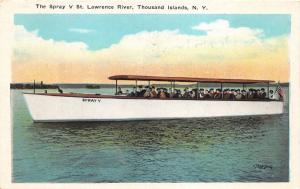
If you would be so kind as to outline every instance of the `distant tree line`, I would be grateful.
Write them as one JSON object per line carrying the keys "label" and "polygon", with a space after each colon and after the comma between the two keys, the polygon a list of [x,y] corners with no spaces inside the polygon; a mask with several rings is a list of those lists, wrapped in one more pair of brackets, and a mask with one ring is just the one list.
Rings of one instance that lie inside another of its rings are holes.
{"label": "distant tree line", "polygon": [[35,83],[37,84],[31,83],[14,83],[10,84],[10,88],[13,89],[34,89],[32,88],[39,89],[57,89],[58,87],[58,85],[55,85],[45,84],[42,82],[38,83]]}

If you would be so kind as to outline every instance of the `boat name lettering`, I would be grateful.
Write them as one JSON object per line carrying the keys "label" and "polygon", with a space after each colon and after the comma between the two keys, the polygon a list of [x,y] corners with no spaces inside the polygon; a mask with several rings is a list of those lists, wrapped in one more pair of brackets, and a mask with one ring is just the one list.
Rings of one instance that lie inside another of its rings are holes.
{"label": "boat name lettering", "polygon": [[82,101],[85,102],[95,102],[93,103],[97,102],[101,102],[101,99],[89,98],[82,98]]}

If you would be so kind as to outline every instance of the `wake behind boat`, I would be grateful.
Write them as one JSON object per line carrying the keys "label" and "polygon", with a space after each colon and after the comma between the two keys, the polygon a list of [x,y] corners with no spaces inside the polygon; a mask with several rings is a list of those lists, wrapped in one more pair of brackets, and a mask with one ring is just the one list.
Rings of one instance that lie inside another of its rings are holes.
{"label": "wake behind boat", "polygon": [[[127,75],[116,75],[108,78],[116,81],[116,91],[115,95],[86,94],[78,93],[47,93],[23,93],[32,119],[36,122],[56,122],[79,121],[103,121],[136,120],[169,119],[188,118],[211,117],[232,116],[261,115],[278,114],[283,113],[283,101],[274,97],[276,92],[280,94],[280,90],[272,91],[269,87],[270,83],[275,81],[267,80],[229,79],[221,79],[182,77],[169,77],[149,76]],[[118,86],[118,80],[124,80],[135,81],[135,85],[132,92],[124,94]],[[191,90],[185,88],[183,95],[180,89],[176,89],[175,82],[193,82],[197,83],[197,87]],[[165,88],[156,88],[150,85],[151,81],[166,82],[171,82],[169,91]],[[267,84],[267,90],[263,89],[259,91],[254,89],[245,90],[248,84],[259,84]],[[220,84],[220,88],[216,89],[205,90],[199,87],[204,83],[216,83]],[[241,84],[244,89],[223,89],[223,85],[228,83],[233,84]],[[148,86],[144,88],[137,85],[137,81],[148,81]]]}

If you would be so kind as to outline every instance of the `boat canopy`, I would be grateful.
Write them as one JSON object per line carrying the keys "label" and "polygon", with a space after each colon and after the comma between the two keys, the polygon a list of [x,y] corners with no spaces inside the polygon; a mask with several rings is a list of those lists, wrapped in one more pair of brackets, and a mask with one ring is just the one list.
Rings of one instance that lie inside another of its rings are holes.
{"label": "boat canopy", "polygon": [[111,80],[127,80],[146,81],[159,81],[186,82],[193,82],[212,83],[236,83],[245,84],[264,83],[268,83],[275,82],[272,80],[261,80],[241,79],[232,79],[212,78],[205,78],[185,77],[173,77],[155,76],[151,76],[133,75],[116,75],[108,77]]}

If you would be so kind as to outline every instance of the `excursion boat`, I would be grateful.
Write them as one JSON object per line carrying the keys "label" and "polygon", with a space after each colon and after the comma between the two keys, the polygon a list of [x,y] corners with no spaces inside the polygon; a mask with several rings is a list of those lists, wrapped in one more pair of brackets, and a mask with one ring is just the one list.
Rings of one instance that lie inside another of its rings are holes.
{"label": "excursion boat", "polygon": [[250,84],[267,84],[267,97],[269,97],[269,89],[270,83],[275,81],[267,80],[231,79],[220,79],[184,77],[168,77],[150,76],[128,75],[115,75],[108,78],[115,81],[116,95],[110,95],[71,93],[24,93],[25,100],[32,118],[36,122],[58,122],[81,121],[109,121],[132,120],[172,119],[190,118],[233,116],[266,115],[283,113],[283,100],[272,100],[268,98],[256,100],[252,99],[236,100],[216,99],[204,99],[194,98],[190,99],[182,98],[155,98],[133,97],[121,95],[117,95],[118,83],[119,80],[135,81],[136,87],[138,81],[151,82],[170,82],[171,90],[175,89],[175,82],[192,82],[197,83],[197,89],[204,83],[213,83],[220,84],[221,92],[225,84],[240,84],[244,88]]}

